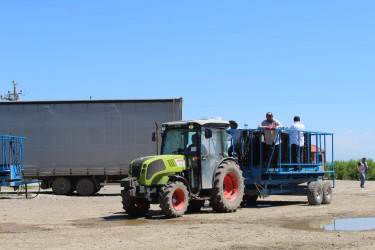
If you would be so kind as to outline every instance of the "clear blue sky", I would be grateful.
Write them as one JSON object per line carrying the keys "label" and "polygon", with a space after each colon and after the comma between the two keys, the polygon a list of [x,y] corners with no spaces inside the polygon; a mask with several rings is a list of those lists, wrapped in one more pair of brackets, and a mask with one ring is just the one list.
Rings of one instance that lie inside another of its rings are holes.
{"label": "clear blue sky", "polygon": [[102,99],[184,98],[184,119],[207,117],[237,120],[241,127],[246,123],[253,129],[264,119],[267,111],[273,111],[274,117],[289,127],[295,115],[299,115],[309,130],[335,133],[335,158],[340,160],[357,159],[363,156],[375,159],[374,99],[375,61],[375,1],[350,0],[312,1],[258,1],[190,0],[180,1],[70,0],[2,0],[0,10],[0,57],[0,91],[3,95],[12,88],[12,80],[16,81],[25,94],[20,100],[50,100]]}

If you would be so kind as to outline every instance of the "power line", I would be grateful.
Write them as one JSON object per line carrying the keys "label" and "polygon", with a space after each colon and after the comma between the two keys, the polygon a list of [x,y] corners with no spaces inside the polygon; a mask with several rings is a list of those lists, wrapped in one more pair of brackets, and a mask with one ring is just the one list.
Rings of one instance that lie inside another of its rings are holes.
{"label": "power line", "polygon": [[329,41],[309,39],[300,38],[283,36],[269,35],[252,33],[240,31],[222,29],[220,28],[205,27],[192,25],[188,25],[170,22],[166,22],[142,18],[127,16],[109,13],[98,11],[86,9],[51,3],[35,0],[23,0],[25,1],[45,5],[64,9],[88,13],[98,15],[109,16],[118,18],[131,20],[140,22],[149,23],[159,24],[178,27],[185,28],[200,30],[213,32],[233,34],[251,37],[256,37],[266,39],[286,40],[293,41],[304,42],[325,44],[338,45],[348,46],[369,47],[375,47],[375,45],[358,43],[347,42],[337,41]]}

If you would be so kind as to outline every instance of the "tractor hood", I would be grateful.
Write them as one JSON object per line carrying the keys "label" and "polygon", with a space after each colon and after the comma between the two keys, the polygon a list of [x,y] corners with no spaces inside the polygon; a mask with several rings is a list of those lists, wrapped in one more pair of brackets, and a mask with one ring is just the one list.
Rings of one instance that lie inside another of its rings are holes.
{"label": "tractor hood", "polygon": [[183,155],[158,155],[154,156],[149,156],[138,158],[131,162],[129,168],[129,177],[136,177],[140,185],[154,185],[165,184],[168,180],[168,176],[178,172],[181,172],[186,169],[187,163],[186,157]]}

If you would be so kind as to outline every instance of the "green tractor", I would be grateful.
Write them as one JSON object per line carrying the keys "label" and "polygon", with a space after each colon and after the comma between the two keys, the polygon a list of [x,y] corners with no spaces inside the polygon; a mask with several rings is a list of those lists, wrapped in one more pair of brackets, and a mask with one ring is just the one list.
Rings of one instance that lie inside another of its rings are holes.
{"label": "green tractor", "polygon": [[148,211],[151,204],[159,204],[163,213],[166,217],[180,217],[186,212],[199,212],[207,199],[215,212],[235,212],[242,200],[244,191],[244,180],[239,166],[233,158],[228,156],[228,146],[232,137],[225,131],[230,123],[220,120],[208,119],[180,121],[165,123],[162,126],[163,133],[162,138],[161,155],[143,157],[133,160],[130,164],[128,177],[120,181],[123,188],[121,192],[123,208],[130,216],[144,216]]}

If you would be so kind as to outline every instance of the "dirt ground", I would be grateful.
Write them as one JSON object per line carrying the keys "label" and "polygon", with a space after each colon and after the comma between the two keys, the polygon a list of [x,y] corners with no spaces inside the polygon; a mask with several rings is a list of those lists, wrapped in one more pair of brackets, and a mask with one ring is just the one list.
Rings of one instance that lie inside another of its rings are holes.
{"label": "dirt ground", "polygon": [[34,199],[26,199],[22,196],[17,196],[8,189],[2,188],[0,195],[0,249],[32,248],[93,249],[100,248],[123,249],[269,249],[375,249],[375,230],[367,231],[344,231],[302,230],[288,227],[289,224],[316,219],[333,219],[363,217],[375,217],[375,182],[366,181],[366,188],[360,189],[358,181],[336,181],[336,186],[333,192],[333,200],[330,205],[308,206],[306,196],[272,196],[260,200],[257,207],[240,207],[235,213],[214,213],[207,205],[199,214],[187,214],[180,218],[166,220],[162,215],[158,205],[153,205],[146,217],[131,220],[122,209],[119,185],[107,185],[94,197],[64,196],[57,196],[48,191],[43,191]]}

